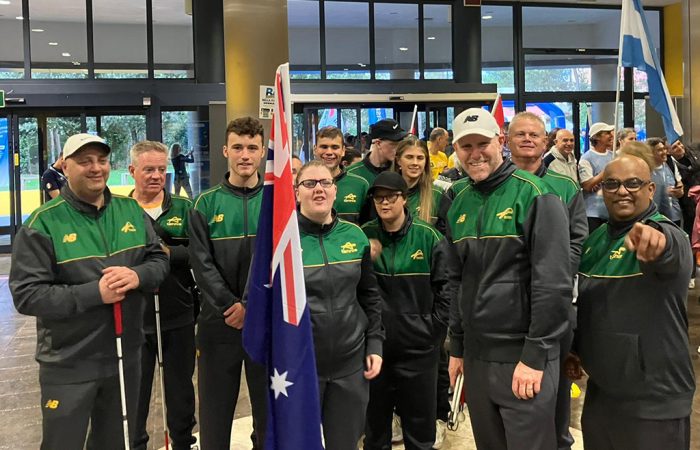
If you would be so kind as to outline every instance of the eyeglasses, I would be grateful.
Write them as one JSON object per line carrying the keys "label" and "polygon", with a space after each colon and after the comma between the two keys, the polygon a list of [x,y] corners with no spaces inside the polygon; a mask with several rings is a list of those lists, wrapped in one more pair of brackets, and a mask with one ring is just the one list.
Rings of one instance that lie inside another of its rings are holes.
{"label": "eyeglasses", "polygon": [[394,204],[398,199],[400,195],[401,197],[401,193],[396,192],[391,194],[383,195],[372,195],[373,200],[375,204],[380,204],[384,202],[386,200],[390,204]]}
{"label": "eyeglasses", "polygon": [[604,191],[610,193],[615,193],[619,191],[620,186],[624,186],[627,191],[631,193],[637,192],[645,185],[650,183],[650,180],[642,180],[636,177],[624,180],[612,179],[605,179],[602,183],[602,187]]}
{"label": "eyeglasses", "polygon": [[333,186],[334,182],[332,179],[308,179],[302,181],[297,184],[297,186],[303,186],[308,189],[314,189],[318,183],[323,188],[329,188]]}

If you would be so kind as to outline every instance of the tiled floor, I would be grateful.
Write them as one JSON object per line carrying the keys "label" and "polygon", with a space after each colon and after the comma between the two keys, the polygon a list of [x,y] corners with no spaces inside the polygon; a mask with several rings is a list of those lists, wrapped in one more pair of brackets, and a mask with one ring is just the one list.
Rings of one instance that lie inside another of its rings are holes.
{"label": "tiled floor", "polygon": [[[0,449],[24,450],[38,449],[41,439],[41,413],[39,407],[38,367],[34,359],[36,335],[34,318],[20,315],[15,311],[9,294],[7,275],[9,271],[9,257],[0,256]],[[246,389],[241,389],[241,396],[235,418],[231,446],[233,450],[250,450],[249,436],[251,429],[250,408]],[[162,448],[163,442],[162,422],[158,391],[156,384],[151,405],[151,415],[148,422],[148,430],[151,437],[149,449]],[[456,432],[449,431],[443,449],[448,450],[457,449],[466,450],[475,448],[468,418]],[[700,305],[697,298],[700,289],[691,293],[689,300],[689,311],[691,346],[694,350],[700,343]],[[572,432],[577,442],[573,448],[579,450],[583,448],[580,436],[580,414],[583,396],[572,401]],[[693,431],[700,429],[700,392],[695,396],[694,411],[691,422]],[[696,373],[700,375],[700,356],[693,350],[692,355]],[[692,449],[700,448],[700,436],[693,436]],[[403,449],[400,444],[393,449]],[[585,385],[582,386],[585,396]]]}

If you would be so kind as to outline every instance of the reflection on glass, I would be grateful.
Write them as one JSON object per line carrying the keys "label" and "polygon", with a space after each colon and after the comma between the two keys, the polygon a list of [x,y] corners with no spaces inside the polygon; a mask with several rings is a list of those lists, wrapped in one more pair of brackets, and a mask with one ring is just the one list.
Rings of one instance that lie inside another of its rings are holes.
{"label": "reflection on glass", "polygon": [[482,83],[487,84],[497,84],[497,91],[500,93],[509,93],[511,94],[515,92],[514,79],[514,72],[512,68],[492,69],[482,69]]}
{"label": "reflection on glass", "polygon": [[327,79],[370,79],[369,62],[369,3],[343,2],[325,2],[325,27],[327,75]]}
{"label": "reflection on glass", "polygon": [[288,0],[287,4],[290,76],[294,79],[320,79],[320,44],[319,15],[319,1],[299,0]]}
{"label": "reflection on glass", "polygon": [[186,8],[187,2],[180,0],[152,0],[153,10],[153,41],[155,74],[155,78],[194,78],[193,33],[191,8]]}
{"label": "reflection on glass", "polygon": [[339,125],[338,120],[338,109],[318,109],[318,130],[327,126],[332,126],[336,127]]}
{"label": "reflection on glass", "polygon": [[7,5],[0,5],[0,28],[2,35],[0,47],[0,79],[15,79],[24,77],[23,28],[23,21],[15,19],[22,16],[22,1],[13,1]]}
{"label": "reflection on glass", "polygon": [[573,129],[573,104],[566,102],[539,102],[535,103],[527,103],[526,107],[527,111],[536,115],[544,121],[546,130],[548,132],[556,128],[563,128],[571,130]]}
{"label": "reflection on glass", "polygon": [[357,113],[356,109],[341,109],[341,131],[345,134],[347,133],[354,136],[357,135]]}
{"label": "reflection on glass", "polygon": [[424,52],[425,70],[424,77],[427,79],[452,79],[452,38],[451,5],[426,5],[423,6],[424,10]]}
{"label": "reflection on glass", "polygon": [[125,195],[129,193],[133,185],[133,181],[128,171],[128,166],[130,161],[129,150],[135,143],[146,139],[146,122],[145,115],[106,115],[101,117],[101,124],[100,135],[107,143],[111,148],[110,161],[111,159],[111,171],[108,184],[111,190],[115,193]]}
{"label": "reflection on glass", "polygon": [[147,78],[147,67],[146,4],[145,0],[124,0],[116,3],[111,0],[93,0],[94,39],[95,69],[96,78]]}
{"label": "reflection on glass", "polygon": [[646,100],[638,99],[634,101],[634,127],[637,132],[637,139],[644,142],[647,138],[646,111]]}
{"label": "reflection on glass", "polygon": [[40,188],[39,157],[39,151],[38,120],[33,117],[24,117],[19,119],[20,147],[20,170],[21,212],[23,221],[41,204],[42,198],[42,194]]}
{"label": "reflection on glass", "polygon": [[523,7],[523,46],[531,48],[602,48],[613,49],[619,46],[620,9],[567,8],[548,7]]}
{"label": "reflection on glass", "polygon": [[617,70],[617,57],[602,55],[526,55],[525,86],[526,91],[535,92],[574,91],[603,91],[616,90]]}
{"label": "reflection on glass", "polygon": [[380,120],[388,118],[394,118],[394,112],[392,108],[363,108],[361,111],[361,132],[369,133],[370,126]]}
{"label": "reflection on glass", "polygon": [[418,25],[416,19],[418,15],[418,4],[376,3],[374,8],[375,38],[375,57],[377,70],[388,71],[390,79],[415,79],[415,72],[418,68],[419,53],[418,36]]}
{"label": "reflection on glass", "polygon": [[[172,152],[174,144],[179,144],[181,153],[185,155],[190,154],[194,161],[186,164],[188,182],[194,197],[202,190],[209,187],[209,141],[208,137],[209,129],[208,121],[199,120],[199,115],[194,111],[171,111],[162,113],[162,132],[163,142],[168,148],[171,153],[168,157],[172,158]],[[183,176],[181,176],[179,185],[181,189],[178,195],[186,195],[187,188],[184,187]],[[174,188],[176,180],[172,174],[168,188]],[[173,174],[172,161],[169,165],[168,173]]]}
{"label": "reflection on glass", "polygon": [[64,144],[68,137],[81,132],[81,122],[80,117],[47,117],[46,126],[46,139],[47,143],[46,147],[45,156],[46,160],[44,162],[46,167],[56,161],[61,153]]}
{"label": "reflection on glass", "polygon": [[488,19],[482,19],[481,45],[482,49],[482,83],[496,83],[499,93],[514,93],[513,40],[513,22],[511,6],[505,6],[483,5],[482,10],[482,17],[492,17]]}

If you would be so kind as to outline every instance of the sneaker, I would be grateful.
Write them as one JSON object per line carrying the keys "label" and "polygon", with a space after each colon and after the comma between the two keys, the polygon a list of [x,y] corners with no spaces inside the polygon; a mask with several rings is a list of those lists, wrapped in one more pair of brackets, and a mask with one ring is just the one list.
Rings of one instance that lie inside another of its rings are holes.
{"label": "sneaker", "polygon": [[394,413],[392,423],[392,434],[391,443],[397,443],[403,441],[403,437],[400,417],[395,414]]}
{"label": "sneaker", "polygon": [[690,289],[694,289],[695,287],[695,278],[691,278],[689,282],[689,286],[688,288]]}
{"label": "sneaker", "polygon": [[446,422],[438,419],[436,422],[436,434],[435,441],[432,448],[437,450],[442,448],[445,439],[447,426]]}

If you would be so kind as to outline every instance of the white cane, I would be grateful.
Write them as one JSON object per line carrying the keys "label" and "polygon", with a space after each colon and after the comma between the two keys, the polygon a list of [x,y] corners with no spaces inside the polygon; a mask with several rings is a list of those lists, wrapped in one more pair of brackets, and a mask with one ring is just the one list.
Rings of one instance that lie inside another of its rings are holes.
{"label": "white cane", "polygon": [[121,302],[113,303],[113,311],[115,326],[116,342],[118,361],[119,378],[122,415],[125,450],[130,450],[130,446],[126,402],[126,392],[124,370],[122,349],[121,338],[123,329],[122,328],[122,313]]}
{"label": "white cane", "polygon": [[448,415],[447,428],[452,431],[456,431],[459,425],[459,423],[465,420],[463,397],[463,390],[464,378],[463,374],[459,374],[456,379],[454,388],[453,389],[453,396],[451,404],[451,409]]}
{"label": "white cane", "polygon": [[157,291],[154,293],[155,311],[156,324],[157,344],[157,355],[159,370],[159,378],[162,403],[162,413],[165,444],[165,449],[169,450],[169,433],[167,423],[164,378],[161,329],[159,295]]}

